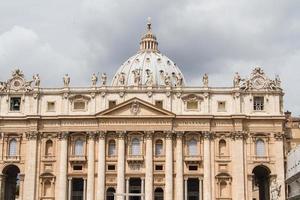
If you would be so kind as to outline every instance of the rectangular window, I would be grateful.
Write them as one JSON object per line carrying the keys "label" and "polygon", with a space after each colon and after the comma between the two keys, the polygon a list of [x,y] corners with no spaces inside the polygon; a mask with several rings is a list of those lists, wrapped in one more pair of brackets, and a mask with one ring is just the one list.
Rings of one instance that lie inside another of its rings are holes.
{"label": "rectangular window", "polygon": [[85,102],[83,101],[75,101],[74,104],[74,110],[84,110],[85,108]]}
{"label": "rectangular window", "polygon": [[10,100],[10,111],[20,111],[21,103],[21,97],[11,97]]}
{"label": "rectangular window", "polygon": [[221,112],[225,112],[226,110],[226,102],[224,101],[219,101],[218,104],[218,111]]}
{"label": "rectangular window", "polygon": [[55,111],[55,102],[47,102],[47,111],[51,112]]}
{"label": "rectangular window", "polygon": [[108,168],[106,168],[110,171],[115,171],[115,165],[108,165]]}
{"label": "rectangular window", "polygon": [[155,100],[155,105],[157,108],[161,108],[162,110],[163,106],[163,101],[159,100],[157,100],[156,102]]}
{"label": "rectangular window", "polygon": [[256,111],[263,111],[264,109],[264,97],[254,97],[254,103],[253,101],[254,105],[253,103],[254,109]]}
{"label": "rectangular window", "polygon": [[192,171],[197,171],[198,170],[198,166],[194,165],[189,165],[189,170]]}
{"label": "rectangular window", "polygon": [[81,171],[82,169],[82,165],[74,165],[73,168],[74,171]]}
{"label": "rectangular window", "polygon": [[198,101],[187,101],[187,109],[190,110],[197,110],[198,108]]}
{"label": "rectangular window", "polygon": [[155,170],[158,171],[162,171],[163,169],[163,165],[155,165]]}
{"label": "rectangular window", "polygon": [[116,101],[109,101],[109,108],[112,108],[116,106]]}

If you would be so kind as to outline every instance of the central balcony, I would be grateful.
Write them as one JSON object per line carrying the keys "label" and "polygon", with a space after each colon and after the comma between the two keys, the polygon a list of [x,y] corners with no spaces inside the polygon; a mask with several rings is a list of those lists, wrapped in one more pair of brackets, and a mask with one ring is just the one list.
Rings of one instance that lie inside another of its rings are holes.
{"label": "central balcony", "polygon": [[72,162],[81,163],[86,162],[87,159],[86,156],[82,155],[72,155],[69,157],[69,161]]}
{"label": "central balcony", "polygon": [[203,161],[203,157],[199,155],[188,155],[184,157],[184,161],[188,164],[197,164],[202,162]]}
{"label": "central balcony", "polygon": [[144,161],[144,156],[142,155],[128,155],[127,160],[128,163],[143,163]]}

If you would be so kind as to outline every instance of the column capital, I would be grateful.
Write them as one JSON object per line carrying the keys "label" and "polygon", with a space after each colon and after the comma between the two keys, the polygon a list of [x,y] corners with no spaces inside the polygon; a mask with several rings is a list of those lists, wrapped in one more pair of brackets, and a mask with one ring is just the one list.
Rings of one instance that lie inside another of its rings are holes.
{"label": "column capital", "polygon": [[89,132],[87,132],[88,138],[90,140],[95,140],[97,136],[97,132],[93,131]]}
{"label": "column capital", "polygon": [[105,139],[106,135],[106,132],[104,131],[98,131],[99,140],[100,139]]}
{"label": "column capital", "polygon": [[145,131],[144,134],[145,139],[147,140],[151,140],[153,138],[154,132],[155,131]]}
{"label": "column capital", "polygon": [[174,135],[173,131],[166,131],[164,132],[166,136],[166,139],[173,139],[173,135]]}
{"label": "column capital", "polygon": [[38,131],[30,131],[25,133],[26,135],[27,140],[34,140],[38,139],[39,135],[40,135]]}
{"label": "column capital", "polygon": [[175,131],[176,137],[182,139],[182,138],[184,135],[184,131]]}
{"label": "column capital", "polygon": [[284,132],[276,132],[278,133],[274,133],[274,136],[275,140],[279,141],[284,139],[286,136]]}
{"label": "column capital", "polygon": [[203,132],[202,133],[203,137],[205,140],[209,140],[213,139],[214,135],[214,133],[210,131],[205,131]]}
{"label": "column capital", "polygon": [[58,135],[59,140],[67,140],[69,136],[69,132],[60,132]]}
{"label": "column capital", "polygon": [[117,137],[120,139],[125,139],[126,133],[126,131],[116,131]]}
{"label": "column capital", "polygon": [[235,131],[237,132],[232,132],[230,135],[230,137],[234,140],[243,140],[247,138],[248,134],[247,132],[243,131]]}

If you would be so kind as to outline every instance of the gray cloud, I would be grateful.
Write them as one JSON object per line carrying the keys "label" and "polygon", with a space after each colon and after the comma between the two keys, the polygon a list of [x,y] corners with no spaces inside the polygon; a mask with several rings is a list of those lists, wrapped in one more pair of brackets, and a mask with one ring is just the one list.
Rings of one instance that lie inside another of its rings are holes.
{"label": "gray cloud", "polygon": [[23,3],[15,0],[1,2],[0,13],[1,20],[0,25],[0,80],[6,80],[10,75],[10,71],[15,67],[21,67],[28,78],[34,73],[40,73],[43,87],[61,86],[63,73],[69,73],[72,78],[72,85],[90,85],[90,73],[106,71],[111,77],[121,64],[138,50],[138,44],[141,36],[145,30],[145,20],[150,15],[153,20],[153,28],[159,40],[159,49],[180,66],[189,84],[194,85],[200,84],[201,77],[205,72],[209,73],[210,84],[218,86],[231,85],[233,73],[238,70],[243,76],[247,76],[255,65],[261,65],[269,76],[274,77],[276,73],[281,76],[286,94],[285,98],[286,108],[293,111],[296,115],[300,115],[300,107],[297,97],[300,91],[296,86],[300,76],[300,68],[296,65],[300,64],[300,42],[298,38],[300,33],[300,26],[298,22],[300,18],[300,3],[295,0],[288,1],[282,0],[277,1],[269,0],[240,1],[212,0],[208,1],[184,0],[163,1],[159,0],[147,1],[125,0],[120,1],[98,0],[72,0],[40,2],[29,0]]}

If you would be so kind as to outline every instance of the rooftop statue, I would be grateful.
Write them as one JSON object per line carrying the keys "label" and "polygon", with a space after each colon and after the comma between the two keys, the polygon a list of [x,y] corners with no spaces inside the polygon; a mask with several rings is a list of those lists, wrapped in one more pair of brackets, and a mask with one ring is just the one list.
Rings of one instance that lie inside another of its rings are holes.
{"label": "rooftop statue", "polygon": [[69,87],[70,82],[70,78],[68,74],[65,74],[65,76],[63,78],[64,87]]}

